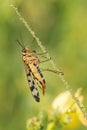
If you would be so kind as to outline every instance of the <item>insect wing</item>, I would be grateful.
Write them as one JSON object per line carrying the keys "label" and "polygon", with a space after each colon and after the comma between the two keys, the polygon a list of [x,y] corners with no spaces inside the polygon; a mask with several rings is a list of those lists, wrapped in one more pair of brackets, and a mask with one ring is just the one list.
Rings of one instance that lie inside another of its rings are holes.
{"label": "insect wing", "polygon": [[43,76],[38,66],[33,65],[35,64],[30,64],[29,66],[33,75],[36,80],[37,78],[37,82],[38,80],[42,87],[42,91],[44,95],[45,92],[45,87],[46,89],[45,83],[45,79],[44,81]]}
{"label": "insect wing", "polygon": [[42,85],[42,87],[43,95],[45,92],[46,86],[44,77],[39,67],[37,65],[37,70],[39,74],[40,75],[42,80],[38,82]]}
{"label": "insect wing", "polygon": [[40,102],[39,93],[36,87],[35,86],[35,82],[34,82],[32,73],[29,67],[29,66],[24,63],[27,77],[28,83],[30,87],[31,92],[34,98],[37,102]]}

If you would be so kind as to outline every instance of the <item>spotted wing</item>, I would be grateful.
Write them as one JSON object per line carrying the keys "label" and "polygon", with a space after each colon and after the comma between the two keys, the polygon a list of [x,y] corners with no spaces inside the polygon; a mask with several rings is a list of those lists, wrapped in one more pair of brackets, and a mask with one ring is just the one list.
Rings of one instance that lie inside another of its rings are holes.
{"label": "spotted wing", "polygon": [[[39,67],[38,66],[36,67],[38,72],[42,79],[41,81],[39,80],[40,85],[41,83],[42,89],[44,95],[46,87],[45,83],[46,85],[45,81],[44,76],[41,71]],[[38,76],[37,79],[38,81]]]}
{"label": "spotted wing", "polygon": [[27,77],[28,83],[30,87],[31,92],[34,98],[37,102],[40,102],[39,92],[38,91],[35,85],[35,84],[32,73],[29,67],[29,66],[24,63]]}
{"label": "spotted wing", "polygon": [[34,78],[41,84],[42,92],[44,95],[45,93],[46,86],[45,83],[45,79],[44,81],[43,76],[38,66],[37,66],[33,64],[29,64],[29,66]]}

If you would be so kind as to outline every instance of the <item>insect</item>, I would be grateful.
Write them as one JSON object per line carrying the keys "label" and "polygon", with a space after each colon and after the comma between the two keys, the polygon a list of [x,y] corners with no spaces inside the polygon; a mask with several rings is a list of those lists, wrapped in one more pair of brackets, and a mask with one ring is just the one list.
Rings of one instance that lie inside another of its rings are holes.
{"label": "insect", "polygon": [[[25,47],[22,43],[17,40],[17,41],[22,48],[22,58],[25,68],[27,78],[30,89],[31,92],[34,98],[37,102],[40,102],[40,99],[38,89],[37,90],[36,83],[42,90],[43,95],[45,94],[46,86],[45,80],[40,68],[39,65],[41,63],[37,55],[41,55],[46,53],[38,54],[37,53],[35,50],[30,50],[27,48],[25,48]],[[53,72],[59,74],[60,72],[63,76],[63,73],[61,72],[49,69],[43,69],[44,71],[48,71]],[[47,59],[43,61],[42,62],[50,60],[51,59]],[[46,56],[45,58],[47,58]]]}
{"label": "insect", "polygon": [[41,85],[43,96],[45,94],[46,84],[42,73],[39,67],[39,64],[40,62],[37,56],[37,54],[35,50],[29,50],[27,47],[26,49],[22,43],[17,40],[17,42],[21,45],[22,49],[22,58],[25,68],[27,78],[28,82],[28,83],[30,87],[31,92],[34,98],[37,102],[40,102],[40,99],[38,90],[36,86],[36,83],[39,82],[40,87]]}

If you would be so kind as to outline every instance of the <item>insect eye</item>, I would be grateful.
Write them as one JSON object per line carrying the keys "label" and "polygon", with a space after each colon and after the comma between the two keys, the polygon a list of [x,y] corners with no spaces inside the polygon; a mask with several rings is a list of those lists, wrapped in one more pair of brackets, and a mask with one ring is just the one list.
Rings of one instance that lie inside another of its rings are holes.
{"label": "insect eye", "polygon": [[26,52],[26,49],[24,48],[23,47],[22,52]]}

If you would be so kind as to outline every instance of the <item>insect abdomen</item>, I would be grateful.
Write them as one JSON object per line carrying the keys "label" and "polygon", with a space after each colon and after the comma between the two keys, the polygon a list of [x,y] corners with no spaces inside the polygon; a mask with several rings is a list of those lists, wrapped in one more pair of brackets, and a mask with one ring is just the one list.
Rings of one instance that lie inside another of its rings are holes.
{"label": "insect abdomen", "polygon": [[39,68],[39,67],[36,66],[32,64],[29,65],[33,75],[34,75],[34,77],[38,80],[42,87],[42,93],[45,94],[45,87],[46,89],[45,80],[44,81],[43,76]]}

